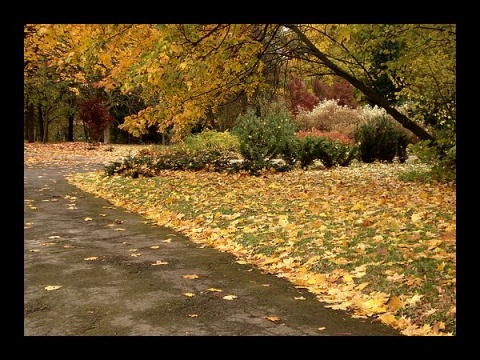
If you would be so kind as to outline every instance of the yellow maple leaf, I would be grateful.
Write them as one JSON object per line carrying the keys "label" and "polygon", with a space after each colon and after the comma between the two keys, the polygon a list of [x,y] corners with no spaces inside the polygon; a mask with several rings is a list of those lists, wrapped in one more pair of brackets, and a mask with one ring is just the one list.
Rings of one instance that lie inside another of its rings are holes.
{"label": "yellow maple leaf", "polygon": [[361,303],[362,307],[372,312],[373,313],[381,313],[386,312],[386,305],[385,307],[386,298],[385,294],[381,293],[376,295],[372,298],[368,300]]}
{"label": "yellow maple leaf", "polygon": [[194,279],[199,278],[199,276],[195,274],[190,274],[186,275],[183,275],[183,278],[190,279]]}
{"label": "yellow maple leaf", "polygon": [[183,295],[188,297],[192,297],[196,295],[194,293],[186,292],[188,293],[184,293]]}
{"label": "yellow maple leaf", "polygon": [[222,292],[223,290],[215,288],[209,288],[206,290],[213,292]]}
{"label": "yellow maple leaf", "polygon": [[391,231],[397,232],[401,230],[401,226],[399,222],[395,219],[392,219],[389,223],[388,225]]}
{"label": "yellow maple leaf", "polygon": [[411,215],[411,221],[415,223],[419,221],[422,217],[422,214],[420,213],[415,213]]}
{"label": "yellow maple leaf", "polygon": [[393,275],[390,275],[386,277],[386,280],[390,282],[397,282],[403,280],[405,276],[404,274],[399,274],[395,272]]}
{"label": "yellow maple leaf", "polygon": [[264,318],[264,319],[274,322],[280,321],[280,318],[276,316],[267,316],[265,317]]}
{"label": "yellow maple leaf", "polygon": [[223,299],[228,300],[232,300],[238,297],[234,295],[227,295],[223,297]]}
{"label": "yellow maple leaf", "polygon": [[378,318],[380,321],[388,325],[392,325],[398,322],[397,321],[397,320],[393,314],[389,313],[383,313],[385,314],[381,314]]}
{"label": "yellow maple leaf", "polygon": [[86,221],[92,221],[93,219],[89,217],[87,217],[83,220]]}
{"label": "yellow maple leaf", "polygon": [[395,312],[400,309],[403,308],[404,305],[402,300],[397,296],[392,296],[387,303],[388,308],[393,312]]}
{"label": "yellow maple leaf", "polygon": [[161,247],[157,245],[153,245],[155,246],[150,246],[151,249],[158,249]]}
{"label": "yellow maple leaf", "polygon": [[352,211],[359,210],[363,210],[361,211],[365,210],[365,206],[364,205],[360,203],[356,203],[351,209]]}
{"label": "yellow maple leaf", "polygon": [[278,224],[281,226],[285,226],[289,224],[288,215],[279,215],[278,218]]}
{"label": "yellow maple leaf", "polygon": [[419,302],[424,295],[419,295],[417,294],[411,297],[412,298],[406,299],[406,301],[407,303],[412,306]]}
{"label": "yellow maple leaf", "polygon": [[365,282],[360,284],[359,283],[356,287],[355,285],[355,289],[361,291],[367,287],[370,283],[369,282]]}
{"label": "yellow maple leaf", "polygon": [[97,260],[99,258],[95,256],[93,256],[91,257],[84,258],[84,260],[89,261]]}

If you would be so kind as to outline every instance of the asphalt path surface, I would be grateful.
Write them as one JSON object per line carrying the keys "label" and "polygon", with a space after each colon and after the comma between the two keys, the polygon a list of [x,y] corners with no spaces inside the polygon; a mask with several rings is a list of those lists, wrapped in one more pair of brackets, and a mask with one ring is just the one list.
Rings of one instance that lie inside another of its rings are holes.
{"label": "asphalt path surface", "polygon": [[264,273],[252,266],[238,263],[233,255],[198,245],[180,233],[147,222],[139,215],[114,206],[106,200],[81,191],[66,181],[65,176],[74,171],[89,171],[101,168],[101,165],[86,165],[79,162],[77,166],[24,165],[24,336],[401,336],[399,332],[375,320],[354,318],[344,311],[328,309],[305,289],[298,288],[284,279]]}

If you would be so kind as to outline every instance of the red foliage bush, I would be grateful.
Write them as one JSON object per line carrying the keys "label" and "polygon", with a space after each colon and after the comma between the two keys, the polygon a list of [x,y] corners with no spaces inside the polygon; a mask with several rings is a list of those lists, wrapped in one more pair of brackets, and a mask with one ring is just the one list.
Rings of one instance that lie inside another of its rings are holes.
{"label": "red foliage bush", "polygon": [[103,104],[102,100],[99,98],[95,98],[88,100],[86,100],[80,104],[80,117],[82,121],[84,121],[87,126],[91,139],[95,142],[99,142],[103,132],[107,129],[108,125],[114,121],[114,118],[110,115],[108,110]]}
{"label": "red foliage bush", "polygon": [[303,138],[307,136],[320,137],[324,138],[324,139],[332,141],[335,140],[340,142],[345,145],[352,145],[356,142],[351,138],[344,134],[340,132],[335,130],[326,132],[315,129],[313,129],[309,131],[300,131],[296,132],[296,136],[299,138]]}
{"label": "red foliage bush", "polygon": [[321,81],[318,77],[313,82],[313,91],[316,96],[319,100],[338,100],[338,105],[343,106],[347,106],[351,108],[357,108],[359,105],[354,95],[354,87],[347,81],[343,79],[339,78],[335,78],[330,86]]}
{"label": "red foliage bush", "polygon": [[294,115],[298,114],[301,110],[306,111],[312,111],[316,104],[318,104],[319,100],[313,93],[308,90],[306,85],[304,81],[298,76],[294,76],[291,81],[289,86],[290,88],[289,100],[290,110]]}

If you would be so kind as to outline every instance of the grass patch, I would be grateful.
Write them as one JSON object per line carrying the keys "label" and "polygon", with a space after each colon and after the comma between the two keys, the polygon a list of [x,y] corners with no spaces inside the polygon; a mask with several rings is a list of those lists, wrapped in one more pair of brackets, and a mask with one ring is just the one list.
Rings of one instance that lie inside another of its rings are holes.
{"label": "grass patch", "polygon": [[[312,292],[326,294],[329,300],[350,306],[368,303],[366,298],[383,304],[373,316],[388,313],[403,321],[393,324],[409,334],[456,334],[456,287],[456,239],[455,235],[456,203],[455,188],[437,183],[420,183],[414,184],[399,180],[399,174],[407,169],[411,172],[414,165],[372,163],[318,171],[294,171],[287,173],[267,174],[257,177],[206,172],[162,171],[155,178],[132,179],[119,176],[105,177],[100,174],[76,174],[70,181],[85,190],[114,201],[119,205],[138,212],[160,224],[180,228],[194,241],[236,249],[240,245],[250,262],[259,266],[269,266],[266,271],[279,272],[293,282],[305,286],[305,268],[300,268],[298,264],[306,264],[307,271],[319,276],[318,281],[310,281],[306,283]],[[388,294],[383,298],[375,298],[376,294]],[[369,283],[360,291],[355,287]],[[392,306],[391,297],[399,298]]]}

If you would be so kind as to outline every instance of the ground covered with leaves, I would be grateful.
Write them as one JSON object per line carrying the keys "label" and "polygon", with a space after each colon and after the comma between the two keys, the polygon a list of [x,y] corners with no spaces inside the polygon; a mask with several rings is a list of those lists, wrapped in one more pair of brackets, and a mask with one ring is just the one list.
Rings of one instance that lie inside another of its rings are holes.
{"label": "ground covered with leaves", "polygon": [[[406,335],[456,335],[456,187],[439,183],[421,183],[401,181],[398,176],[407,171],[428,171],[428,166],[418,163],[390,164],[367,164],[355,163],[348,167],[305,171],[300,169],[284,173],[266,173],[261,176],[207,172],[163,171],[156,177],[135,179],[119,176],[106,176],[104,171],[71,174],[69,181],[80,189],[110,200],[114,204],[139,213],[151,221],[184,233],[197,243],[235,254],[239,261],[254,264],[266,272],[288,279],[297,286],[306,288],[329,307],[348,311],[355,317],[375,317]],[[73,144],[62,150],[58,143],[58,157],[68,162],[68,157],[85,156],[104,164],[136,151],[138,147],[114,145],[88,149],[85,144]],[[25,144],[25,162],[56,161],[51,145]]]}

